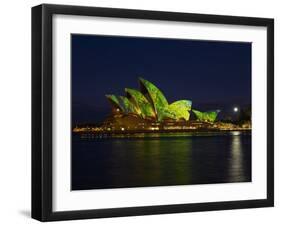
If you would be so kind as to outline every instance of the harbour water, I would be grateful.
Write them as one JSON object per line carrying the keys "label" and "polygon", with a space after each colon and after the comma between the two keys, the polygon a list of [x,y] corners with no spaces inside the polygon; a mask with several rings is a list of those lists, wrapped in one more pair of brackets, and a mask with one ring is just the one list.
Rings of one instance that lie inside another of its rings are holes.
{"label": "harbour water", "polygon": [[247,182],[251,181],[251,132],[242,132],[234,131],[232,132],[221,132],[183,133],[167,134],[165,133],[141,134],[134,136],[92,138],[91,136],[83,136],[73,133],[72,140],[72,190],[136,187],[177,185],[204,184],[242,182]]}

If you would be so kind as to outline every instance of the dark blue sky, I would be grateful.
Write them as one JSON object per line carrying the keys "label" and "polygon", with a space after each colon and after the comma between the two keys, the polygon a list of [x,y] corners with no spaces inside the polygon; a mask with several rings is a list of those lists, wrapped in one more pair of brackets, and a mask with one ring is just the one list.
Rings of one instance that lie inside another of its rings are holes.
{"label": "dark blue sky", "polygon": [[124,95],[124,87],[138,88],[138,77],[142,77],[152,82],[161,89],[170,103],[180,99],[188,99],[193,101],[193,106],[203,110],[221,109],[226,111],[234,105],[241,106],[251,104],[251,43],[223,42],[149,38],[111,36],[81,35],[72,34],[72,109],[73,123],[94,122],[102,121],[106,115],[110,113],[110,106],[104,94],[111,94]]}

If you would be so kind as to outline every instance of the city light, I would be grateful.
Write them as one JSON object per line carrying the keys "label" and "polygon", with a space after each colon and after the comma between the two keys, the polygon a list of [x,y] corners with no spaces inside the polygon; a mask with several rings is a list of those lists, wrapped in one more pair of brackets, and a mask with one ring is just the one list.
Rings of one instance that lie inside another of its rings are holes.
{"label": "city light", "polygon": [[[102,123],[94,125],[76,125],[72,132],[84,134],[92,133],[98,137],[102,136],[117,135],[123,134],[135,136],[135,133],[151,133],[167,131],[170,133],[173,132],[187,132],[196,130],[206,132],[215,131],[213,132],[224,131],[234,131],[251,130],[251,119],[241,121],[240,117],[243,112],[243,108],[240,109],[240,106],[235,104],[228,110],[232,114],[227,114],[223,116],[218,120],[219,109],[204,111],[193,109],[191,100],[179,100],[169,103],[163,93],[155,85],[148,81],[140,78],[140,90],[138,90],[127,88],[125,90],[126,96],[112,95],[105,95],[112,107],[112,112]],[[193,118],[189,118],[191,114]],[[232,135],[238,134],[237,132]]]}

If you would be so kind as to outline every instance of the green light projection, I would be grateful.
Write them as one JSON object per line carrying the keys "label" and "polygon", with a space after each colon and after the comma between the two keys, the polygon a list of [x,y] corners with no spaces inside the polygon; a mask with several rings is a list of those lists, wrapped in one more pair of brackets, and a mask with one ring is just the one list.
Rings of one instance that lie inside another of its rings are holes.
{"label": "green light projection", "polygon": [[132,98],[132,102],[133,102],[137,109],[137,111],[142,118],[152,117],[155,118],[155,115],[153,107],[151,105],[144,95],[139,91],[137,90],[126,88],[125,91],[126,92],[129,99]]}
{"label": "green light projection", "polygon": [[115,109],[116,108],[117,108],[124,112],[126,112],[126,110],[123,105],[122,103],[116,95],[106,95],[106,97]]}
{"label": "green light projection", "polygon": [[[140,91],[134,89],[126,88],[125,90],[126,96],[106,95],[113,108],[118,108],[124,114],[128,114],[132,113],[137,115],[142,118],[154,118],[158,120],[156,121],[161,121],[165,119],[172,119],[176,120],[183,119],[187,121],[190,119],[190,113],[192,105],[192,101],[188,100],[179,100],[169,104],[162,91],[158,89],[155,85],[148,81],[142,78],[139,78],[140,86]],[[219,110],[216,111],[202,112],[192,109],[198,121],[202,121],[213,122],[216,120]]]}
{"label": "green light projection", "polygon": [[189,112],[191,109],[192,102],[188,100],[181,100],[174,102],[171,104],[165,109],[164,110],[165,113],[164,116],[173,119],[180,119],[182,118],[186,120],[187,121],[189,120],[190,114]]}
{"label": "green light projection", "polygon": [[124,113],[126,114],[130,113],[137,114],[137,110],[135,106],[127,97],[123,96],[119,96],[120,101],[121,99],[122,104],[124,107],[125,111]]}
{"label": "green light projection", "polygon": [[220,110],[213,111],[203,112],[196,110],[192,109],[194,110],[192,110],[197,118],[197,120],[201,121],[214,122],[216,120],[217,116],[220,111]]}
{"label": "green light projection", "polygon": [[161,121],[164,117],[163,112],[164,114],[164,109],[168,107],[168,102],[163,94],[155,85],[148,81],[142,78],[139,78],[140,84],[141,84],[143,88],[143,92],[147,92],[150,98],[149,98],[152,102],[155,112],[159,121]]}

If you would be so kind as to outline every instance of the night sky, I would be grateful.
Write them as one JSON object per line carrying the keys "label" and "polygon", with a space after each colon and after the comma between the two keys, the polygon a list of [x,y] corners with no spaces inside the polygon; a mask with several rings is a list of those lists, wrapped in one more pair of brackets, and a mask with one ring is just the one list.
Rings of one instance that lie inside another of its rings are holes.
{"label": "night sky", "polygon": [[194,108],[201,110],[210,110],[219,109],[226,112],[234,106],[245,106],[251,104],[251,43],[203,41],[186,40],[112,36],[80,35],[72,34],[72,116],[73,124],[82,123],[92,123],[101,122],[110,112],[110,105],[104,95],[109,94],[124,95],[124,87],[139,89],[138,77],[142,77],[154,83],[165,95],[169,103],[182,99],[192,100]]}

